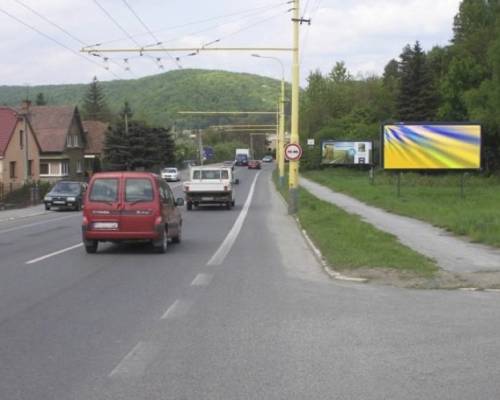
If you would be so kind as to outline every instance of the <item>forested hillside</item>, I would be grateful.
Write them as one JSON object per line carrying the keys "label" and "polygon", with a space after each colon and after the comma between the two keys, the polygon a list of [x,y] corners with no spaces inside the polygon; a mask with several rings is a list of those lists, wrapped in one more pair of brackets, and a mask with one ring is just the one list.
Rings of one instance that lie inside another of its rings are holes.
{"label": "forested hillside", "polygon": [[[279,82],[273,79],[255,75],[211,70],[172,70],[162,74],[138,79],[104,82],[100,83],[112,112],[117,113],[127,100],[134,111],[134,118],[158,125],[170,125],[176,122],[183,127],[200,127],[224,122],[225,118],[179,118],[176,111],[185,110],[229,110],[238,111],[265,110],[270,111],[275,110],[279,89]],[[38,93],[43,93],[45,99],[49,105],[76,104],[81,106],[88,84],[70,85],[33,86],[29,88],[30,98],[34,101]],[[22,99],[26,97],[27,88],[22,86],[0,86],[0,105],[18,105]]]}
{"label": "forested hillside", "polygon": [[[454,21],[450,44],[443,47],[436,47],[425,53],[418,42],[406,45],[399,56],[387,62],[383,76],[353,77],[342,62],[338,62],[327,75],[319,71],[311,72],[308,78],[308,85],[301,99],[301,138],[305,141],[307,137],[346,139],[352,138],[378,140],[380,133],[380,123],[384,121],[479,121],[483,127],[483,159],[486,170],[500,170],[500,1],[463,0]],[[308,159],[314,164],[312,153]]]}

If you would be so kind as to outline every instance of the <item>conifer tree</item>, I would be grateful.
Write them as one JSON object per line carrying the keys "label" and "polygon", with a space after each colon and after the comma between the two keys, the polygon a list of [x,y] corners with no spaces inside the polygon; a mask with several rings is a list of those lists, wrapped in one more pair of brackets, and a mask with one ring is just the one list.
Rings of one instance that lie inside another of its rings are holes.
{"label": "conifer tree", "polygon": [[103,90],[98,81],[96,76],[94,77],[92,82],[90,83],[87,91],[84,97],[82,110],[85,119],[89,120],[108,121],[110,120],[111,116],[105,97]]}

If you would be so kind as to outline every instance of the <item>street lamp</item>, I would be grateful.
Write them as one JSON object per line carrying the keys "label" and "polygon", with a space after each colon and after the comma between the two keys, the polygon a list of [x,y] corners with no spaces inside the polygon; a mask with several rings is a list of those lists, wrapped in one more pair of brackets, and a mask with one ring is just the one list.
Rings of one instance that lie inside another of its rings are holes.
{"label": "street lamp", "polygon": [[267,59],[270,59],[276,61],[280,64],[281,68],[281,94],[279,102],[279,119],[278,124],[277,147],[277,156],[279,176],[279,184],[280,188],[284,186],[284,181],[285,159],[284,155],[285,137],[285,89],[284,70],[284,66],[282,62],[279,58],[268,56],[262,56],[258,54],[252,54],[252,57]]}

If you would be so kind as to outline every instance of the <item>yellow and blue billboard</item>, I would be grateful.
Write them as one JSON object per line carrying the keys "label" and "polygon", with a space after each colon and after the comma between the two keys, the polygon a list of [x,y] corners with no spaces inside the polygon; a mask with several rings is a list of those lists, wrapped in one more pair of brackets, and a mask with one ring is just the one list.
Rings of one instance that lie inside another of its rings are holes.
{"label": "yellow and blue billboard", "polygon": [[464,169],[481,169],[481,126],[476,124],[405,124],[400,124],[387,124],[383,126],[382,149],[382,164],[384,169],[402,170],[409,169],[417,170],[432,169],[436,170],[453,169],[457,170]]}

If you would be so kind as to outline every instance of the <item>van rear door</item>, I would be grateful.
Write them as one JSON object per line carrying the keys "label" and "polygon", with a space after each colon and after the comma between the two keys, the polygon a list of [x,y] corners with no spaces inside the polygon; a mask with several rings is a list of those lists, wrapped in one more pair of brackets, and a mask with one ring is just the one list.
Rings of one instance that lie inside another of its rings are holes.
{"label": "van rear door", "polygon": [[96,231],[117,231],[120,227],[120,181],[119,177],[100,177],[94,179],[91,185],[90,191],[88,195],[88,200],[85,204],[85,212],[90,224],[89,229]]}
{"label": "van rear door", "polygon": [[152,177],[146,176],[138,177],[125,177],[123,181],[124,186],[123,195],[123,202],[121,224],[120,231],[124,232],[147,233],[155,232],[155,220],[159,213],[158,196],[157,190],[155,190],[154,183]]}

